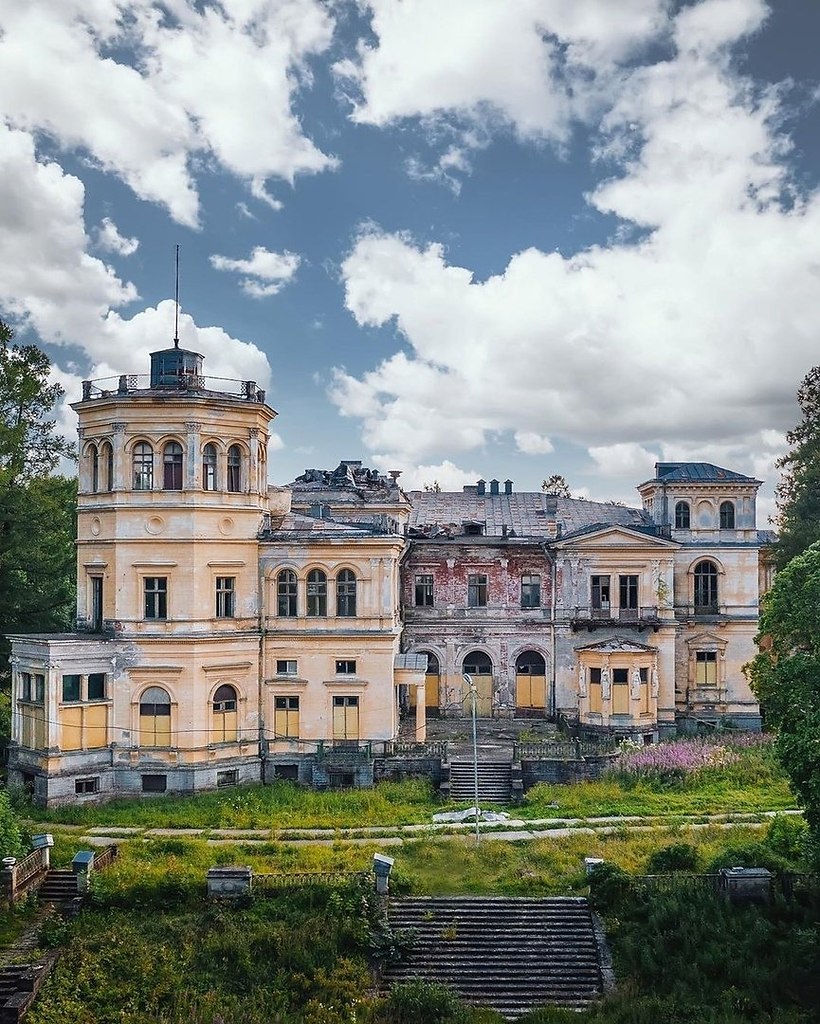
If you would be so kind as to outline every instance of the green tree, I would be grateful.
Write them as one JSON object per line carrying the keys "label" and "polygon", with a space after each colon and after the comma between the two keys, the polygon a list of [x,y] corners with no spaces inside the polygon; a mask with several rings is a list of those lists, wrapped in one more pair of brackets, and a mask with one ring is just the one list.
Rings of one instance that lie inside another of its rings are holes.
{"label": "green tree", "polygon": [[795,792],[802,805],[812,840],[813,854],[820,864],[820,542],[816,542],[779,572],[769,593],[764,597],[756,640],[760,652],[746,668],[767,725],[777,730],[777,751]]}
{"label": "green tree", "polygon": [[[61,458],[76,458],[75,446],[57,433],[53,412],[63,393],[61,386],[49,382],[50,363],[47,356],[34,345],[12,345],[13,331],[0,320],[0,628],[4,634],[56,631],[69,627],[73,613],[76,480],[50,475]],[[3,637],[0,641],[0,682],[7,682],[9,642]]]}
{"label": "green tree", "polygon": [[565,477],[560,474],[553,474],[542,482],[541,488],[546,494],[568,498],[572,497],[568,483]]}
{"label": "green tree", "polygon": [[776,493],[777,513],[774,521],[778,531],[778,539],[774,547],[777,568],[782,568],[794,557],[820,538],[820,366],[813,368],[802,381],[797,393],[797,398],[802,414],[801,422],[786,435],[791,450],[777,461],[782,474]]}

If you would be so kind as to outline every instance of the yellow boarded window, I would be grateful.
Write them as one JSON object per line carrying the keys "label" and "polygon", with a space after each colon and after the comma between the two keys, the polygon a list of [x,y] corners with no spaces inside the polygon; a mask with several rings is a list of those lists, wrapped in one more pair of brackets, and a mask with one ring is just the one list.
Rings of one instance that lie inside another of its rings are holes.
{"label": "yellow boarded window", "polygon": [[357,740],[359,736],[359,696],[333,696],[333,739],[338,740]]}
{"label": "yellow boarded window", "polygon": [[614,669],[612,673],[612,710],[613,714],[629,714],[629,690],[628,669]]}
{"label": "yellow boarded window", "polygon": [[237,694],[235,688],[227,684],[218,686],[213,698],[213,722],[211,736],[211,742],[219,743],[224,742],[231,742],[237,740]]}
{"label": "yellow boarded window", "polygon": [[590,674],[589,697],[589,708],[591,712],[600,714],[602,710],[601,679],[601,668],[590,668]]}
{"label": "yellow boarded window", "polygon": [[648,668],[640,668],[640,710],[641,714],[648,714],[650,711],[650,699],[648,673]]}
{"label": "yellow boarded window", "polygon": [[299,738],[299,696],[277,696],[275,700],[275,719],[274,726],[276,738]]}
{"label": "yellow boarded window", "polygon": [[717,653],[713,651],[700,651],[696,653],[696,685],[701,686],[715,686],[717,683]]}
{"label": "yellow boarded window", "polygon": [[169,694],[160,687],[150,687],[143,693],[140,704],[140,745],[145,746],[155,746],[159,747],[170,746],[171,742],[171,703]]}

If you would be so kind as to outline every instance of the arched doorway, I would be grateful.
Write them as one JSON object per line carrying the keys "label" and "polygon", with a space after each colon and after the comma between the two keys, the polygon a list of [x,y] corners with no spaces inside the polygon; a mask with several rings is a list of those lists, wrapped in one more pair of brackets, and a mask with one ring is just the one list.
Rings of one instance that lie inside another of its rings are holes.
{"label": "arched doorway", "polygon": [[[477,694],[476,711],[477,717],[492,717],[493,667],[491,659],[484,651],[472,651],[464,657],[462,665],[462,673],[471,677],[476,688]],[[471,714],[471,709],[469,699],[464,701],[465,714]],[[468,692],[465,684],[464,691],[465,699]]]}
{"label": "arched doorway", "polygon": [[516,712],[523,717],[544,715],[546,707],[546,663],[544,657],[538,652],[531,650],[520,653],[516,660]]}

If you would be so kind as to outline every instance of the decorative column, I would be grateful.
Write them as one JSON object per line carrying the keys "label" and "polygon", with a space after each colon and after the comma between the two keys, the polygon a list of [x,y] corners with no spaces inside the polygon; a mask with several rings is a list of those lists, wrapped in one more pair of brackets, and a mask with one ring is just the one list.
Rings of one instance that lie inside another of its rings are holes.
{"label": "decorative column", "polygon": [[187,434],[186,445],[187,454],[185,467],[184,490],[198,489],[199,485],[198,475],[201,460],[200,453],[200,444],[201,424],[197,422],[186,422],[185,426]]}
{"label": "decorative column", "polygon": [[259,428],[253,427],[248,429],[250,455],[248,477],[248,491],[259,491]]}
{"label": "decorative column", "polygon": [[112,422],[113,460],[114,474],[113,491],[126,490],[128,477],[125,456],[125,438],[127,426],[126,422]]}

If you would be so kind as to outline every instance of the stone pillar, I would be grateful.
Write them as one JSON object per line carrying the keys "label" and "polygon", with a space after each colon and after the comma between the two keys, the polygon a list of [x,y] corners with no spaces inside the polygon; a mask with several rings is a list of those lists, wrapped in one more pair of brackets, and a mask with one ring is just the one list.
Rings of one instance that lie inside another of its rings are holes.
{"label": "stone pillar", "polygon": [[2,873],[0,873],[0,878],[2,886],[2,896],[6,903],[10,906],[14,903],[16,887],[17,863],[16,858],[12,857],[7,857],[2,859]]}
{"label": "stone pillar", "polygon": [[259,428],[253,427],[248,430],[249,436],[249,447],[250,453],[248,473],[248,483],[247,490],[253,493],[259,493]]}
{"label": "stone pillar", "polygon": [[201,424],[197,422],[186,422],[186,459],[184,469],[184,475],[183,486],[185,490],[193,490],[199,488],[199,470],[201,462],[200,444]]}
{"label": "stone pillar", "polygon": [[416,714],[415,741],[421,743],[426,741],[426,687],[423,683],[416,686],[415,700]]}
{"label": "stone pillar", "polygon": [[112,422],[113,467],[114,471],[113,491],[123,490],[130,486],[130,476],[126,458],[125,447],[126,432],[127,424],[123,422]]}
{"label": "stone pillar", "polygon": [[60,663],[47,664],[44,669],[45,679],[44,709],[46,718],[47,740],[47,749],[52,750],[59,748],[60,732],[60,725],[58,717],[58,709],[60,702],[60,694],[62,667]]}

